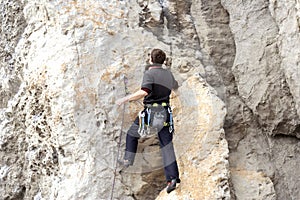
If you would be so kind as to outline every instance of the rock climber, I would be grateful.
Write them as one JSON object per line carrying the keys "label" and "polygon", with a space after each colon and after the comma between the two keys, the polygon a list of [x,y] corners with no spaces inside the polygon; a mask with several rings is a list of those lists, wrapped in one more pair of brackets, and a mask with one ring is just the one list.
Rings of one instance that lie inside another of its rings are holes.
{"label": "rock climber", "polygon": [[[138,116],[129,129],[126,136],[126,145],[124,159],[118,161],[124,167],[128,167],[133,164],[137,150],[138,141],[146,130],[143,130],[152,123],[153,125],[157,120],[159,123],[160,116],[167,115],[162,117],[164,120],[163,125],[157,127],[158,137],[162,154],[165,175],[167,183],[166,191],[169,193],[175,189],[177,183],[180,183],[178,167],[174,150],[172,139],[173,139],[174,127],[171,108],[169,103],[171,91],[178,89],[178,83],[174,78],[173,74],[168,70],[163,68],[162,66],[166,59],[166,53],[160,49],[152,49],[150,56],[150,64],[146,66],[146,70],[144,74],[141,89],[132,94],[119,99],[115,102],[118,106],[126,102],[138,100],[143,98],[144,109],[142,112],[144,117]],[[163,110],[162,114],[157,111],[159,107]]]}

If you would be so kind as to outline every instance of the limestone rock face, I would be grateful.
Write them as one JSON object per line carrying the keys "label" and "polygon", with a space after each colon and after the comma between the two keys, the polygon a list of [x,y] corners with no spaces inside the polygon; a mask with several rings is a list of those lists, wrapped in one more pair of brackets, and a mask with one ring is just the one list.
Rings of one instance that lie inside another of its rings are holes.
{"label": "limestone rock face", "polygon": [[0,24],[1,28],[0,43],[0,56],[1,60],[0,65],[0,72],[1,80],[0,90],[1,94],[0,104],[0,108],[5,108],[9,99],[13,97],[18,91],[19,86],[21,83],[20,78],[22,70],[22,65],[19,61],[18,57],[14,53],[17,45],[23,33],[26,26],[26,22],[23,13],[23,5],[20,1],[16,1],[12,2],[8,0],[6,1],[1,1],[0,9],[2,14]]}
{"label": "limestone rock face", "polygon": [[[177,155],[180,161],[181,181],[180,185],[177,190],[169,194],[163,191],[157,199],[159,200],[168,199],[230,199],[229,176],[228,149],[223,127],[224,120],[226,113],[225,105],[217,96],[215,91],[211,88],[209,88],[203,79],[198,77],[191,77],[184,83],[179,91],[179,95],[178,104],[174,102],[178,109],[178,116],[183,116],[176,121],[180,126],[176,129],[176,133],[174,141]],[[195,176],[196,173],[200,176]]]}
{"label": "limestone rock face", "polygon": [[[256,199],[298,199],[300,194],[297,188],[300,179],[297,168],[292,167],[299,165],[299,155],[295,152],[299,152],[299,97],[300,92],[298,83],[299,77],[299,45],[300,41],[299,34],[299,2],[285,1],[261,1],[249,2],[221,1],[230,16],[230,25],[236,46],[236,56],[232,68],[232,72],[235,78],[236,92],[228,98],[228,115],[225,124],[226,137],[229,143],[230,153],[229,160],[232,170],[233,187],[237,199],[248,199],[253,197],[253,193],[260,194]],[[248,181],[248,186],[244,186],[239,182],[243,179]],[[287,178],[291,180],[286,182]]]}
{"label": "limestone rock face", "polygon": [[[300,1],[273,1],[193,0],[189,1],[179,0],[94,1],[6,0],[1,0],[0,67],[0,199],[55,199],[59,200],[84,199],[148,199],[209,199],[290,199],[295,200],[300,198],[298,187],[300,183],[299,165],[300,137],[300,83],[299,59],[300,51]],[[172,94],[171,101],[175,117],[174,145],[179,166],[181,182],[175,191],[167,195],[158,141],[155,136],[145,140],[141,140],[134,165],[126,169],[116,168],[116,160],[123,156],[126,131],[143,106],[138,102],[132,102],[123,107],[115,106],[115,100],[125,95],[124,76],[128,79],[127,89],[131,92],[139,89],[148,55],[153,48],[162,48],[167,54],[166,68],[172,71],[180,84],[179,90]]]}

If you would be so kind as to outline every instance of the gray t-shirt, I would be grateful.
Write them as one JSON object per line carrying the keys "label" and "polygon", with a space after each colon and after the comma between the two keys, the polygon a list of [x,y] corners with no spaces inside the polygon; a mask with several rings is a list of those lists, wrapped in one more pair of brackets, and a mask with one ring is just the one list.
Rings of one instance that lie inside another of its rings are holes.
{"label": "gray t-shirt", "polygon": [[174,78],[173,74],[168,70],[164,69],[159,65],[153,65],[158,67],[160,68],[153,68],[149,70],[145,71],[143,78],[141,89],[147,92],[148,94],[144,99],[143,103],[145,104],[160,103],[164,102],[169,103],[169,98],[172,89],[177,89],[178,87],[178,83]]}

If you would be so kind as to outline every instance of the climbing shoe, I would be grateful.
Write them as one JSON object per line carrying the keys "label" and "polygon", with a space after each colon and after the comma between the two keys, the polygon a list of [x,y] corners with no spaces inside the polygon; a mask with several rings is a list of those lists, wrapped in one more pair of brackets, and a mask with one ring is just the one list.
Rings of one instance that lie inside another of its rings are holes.
{"label": "climbing shoe", "polygon": [[175,190],[177,181],[176,179],[171,179],[173,180],[169,181],[166,189],[167,193],[169,193],[174,190]]}
{"label": "climbing shoe", "polygon": [[120,165],[125,168],[128,168],[131,164],[132,166],[132,162],[128,160],[124,160],[126,159],[122,160],[118,160],[119,165]]}

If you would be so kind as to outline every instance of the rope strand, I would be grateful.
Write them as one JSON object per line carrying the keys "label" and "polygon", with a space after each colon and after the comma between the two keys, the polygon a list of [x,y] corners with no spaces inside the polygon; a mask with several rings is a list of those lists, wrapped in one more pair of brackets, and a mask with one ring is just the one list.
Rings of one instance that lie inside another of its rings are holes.
{"label": "rope strand", "polygon": [[[114,170],[113,185],[112,183],[111,198],[109,199],[113,200],[113,197],[115,185],[117,172],[118,161],[119,157],[120,150],[122,138],[123,128],[125,116],[125,102],[123,105],[122,119],[121,123],[121,127],[119,139],[117,151],[117,158]],[[128,80],[126,76],[124,76],[124,82],[125,96],[129,93],[128,90],[127,86]]]}

